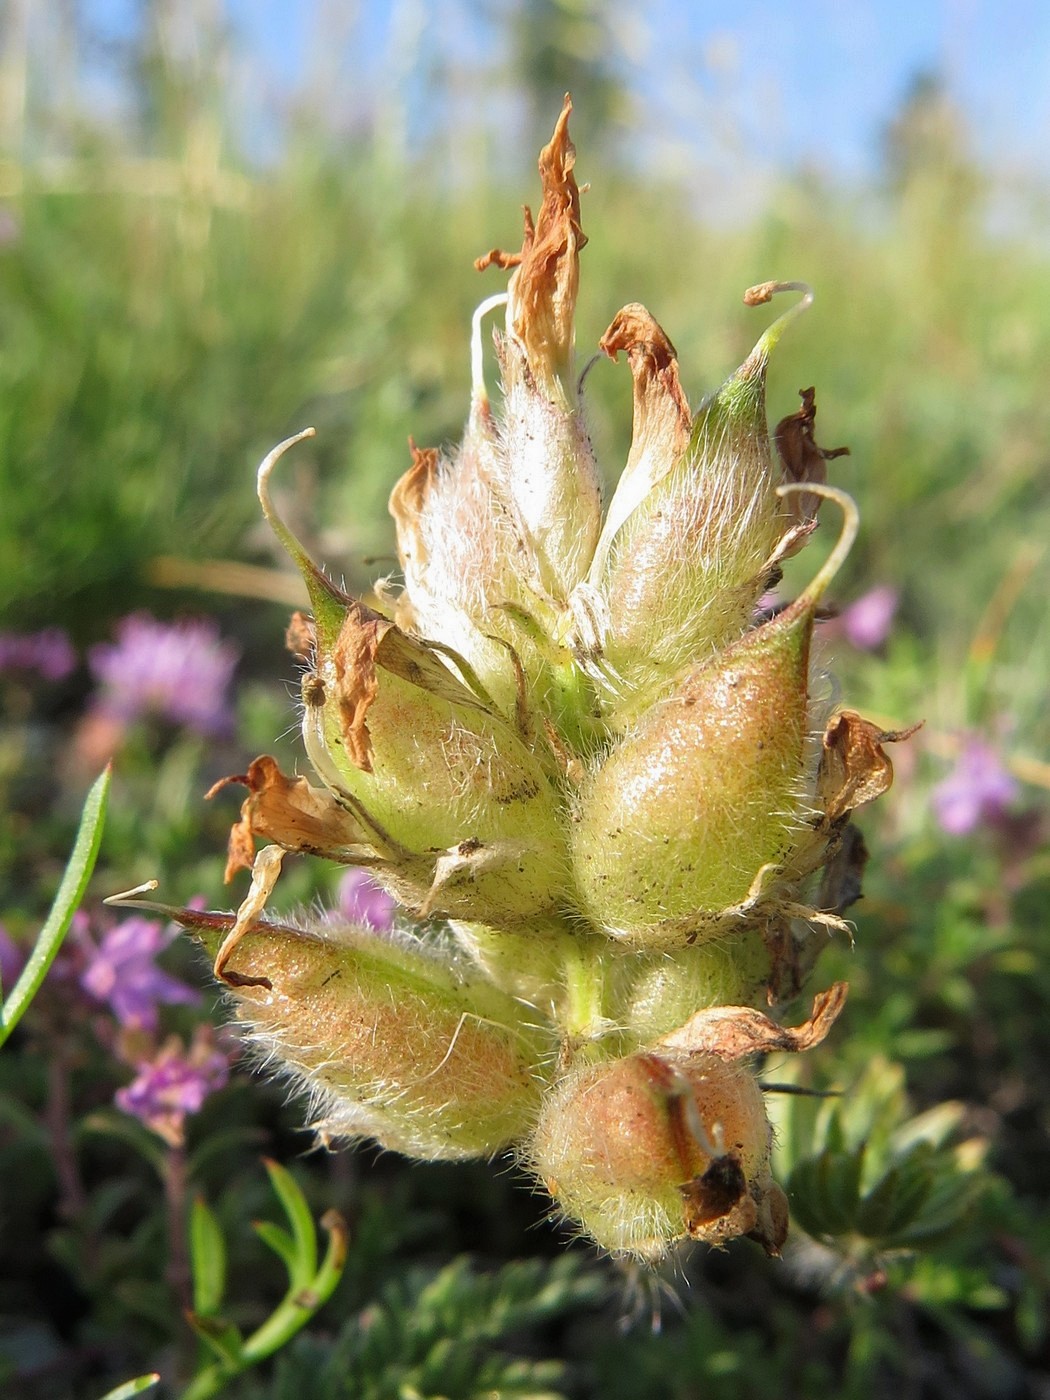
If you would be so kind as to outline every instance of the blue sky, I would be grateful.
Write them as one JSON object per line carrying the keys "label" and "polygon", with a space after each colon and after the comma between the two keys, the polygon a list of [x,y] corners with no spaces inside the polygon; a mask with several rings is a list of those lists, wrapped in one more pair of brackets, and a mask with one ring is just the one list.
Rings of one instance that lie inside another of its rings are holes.
{"label": "blue sky", "polygon": [[[638,129],[644,158],[670,168],[695,164],[699,150],[713,163],[743,154],[758,172],[782,172],[804,162],[846,178],[859,178],[873,168],[879,134],[917,70],[939,71],[967,114],[978,150],[989,165],[1007,170],[1028,167],[1050,174],[1050,2],[1041,0],[744,0],[637,0],[605,0],[615,33],[614,48],[639,107]],[[369,108],[379,92],[409,91],[422,65],[456,73],[458,120],[502,122],[513,139],[513,109],[493,112],[480,82],[472,86],[471,75],[491,70],[501,59],[501,31],[477,18],[483,5],[463,0],[213,0],[246,40],[247,64],[238,81],[249,107],[279,106],[321,66],[332,107],[347,120]],[[105,29],[125,26],[135,0],[87,0],[84,11]]]}
{"label": "blue sky", "polygon": [[1044,0],[914,0],[910,3],[833,0],[797,0],[793,3],[762,3],[758,0],[704,0],[694,5],[658,0],[653,67],[672,66],[679,46],[725,51],[731,70],[724,85],[738,112],[750,111],[770,154],[786,160],[809,158],[847,170],[867,164],[879,132],[916,71],[937,69],[964,107],[983,151],[1045,162],[1050,144],[1050,7]]}

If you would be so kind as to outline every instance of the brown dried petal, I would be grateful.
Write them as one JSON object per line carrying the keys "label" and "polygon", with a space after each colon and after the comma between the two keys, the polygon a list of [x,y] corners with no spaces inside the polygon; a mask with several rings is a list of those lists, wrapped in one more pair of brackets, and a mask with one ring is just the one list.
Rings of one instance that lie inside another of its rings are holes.
{"label": "brown dried petal", "polygon": [[313,656],[316,645],[316,629],[313,619],[301,611],[296,610],[291,616],[285,637],[286,647],[299,661],[308,662]]}
{"label": "brown dried petal", "polygon": [[686,446],[691,425],[691,414],[679,380],[677,351],[661,327],[642,304],[631,303],[621,309],[599,342],[599,348],[614,361],[620,351],[625,352],[634,378],[635,437],[640,436],[639,427],[651,415],[658,413],[674,419],[682,435],[681,446]]}
{"label": "brown dried petal", "polygon": [[843,711],[831,718],[823,737],[823,752],[817,777],[817,793],[823,804],[826,825],[832,825],[858,806],[875,799],[890,788],[893,778],[892,764],[882,747],[883,743],[900,741],[911,736],[920,726],[916,725],[902,731],[884,731],[855,712]]}
{"label": "brown dried petal", "polygon": [[378,681],[375,661],[380,639],[394,626],[390,621],[355,600],[349,606],[332,654],[338,697],[343,745],[350,760],[363,772],[372,772],[372,747],[366,721],[367,712],[378,694]]}
{"label": "brown dried petal", "polygon": [[662,1046],[694,1054],[714,1054],[723,1059],[732,1060],[776,1050],[800,1052],[813,1048],[824,1040],[844,1006],[848,991],[847,984],[840,982],[815,997],[810,1018],[795,1029],[782,1027],[761,1012],[747,1007],[721,1007],[698,1012],[684,1026],[657,1042]]}
{"label": "brown dried petal", "polygon": [[[816,444],[814,436],[814,424],[816,412],[814,387],[798,391],[803,402],[801,409],[779,421],[774,434],[774,440],[788,481],[824,484],[827,478],[825,462],[849,454],[849,448],[823,449]],[[819,498],[814,495],[794,495],[789,503],[799,522],[813,518],[820,503]]]}
{"label": "brown dried petal", "polygon": [[[692,418],[679,378],[676,350],[664,331],[643,305],[633,302],[621,309],[599,342],[599,348],[614,361],[621,350],[626,353],[634,382],[634,420],[631,460],[656,437],[667,438],[665,469],[669,470],[688,444]],[[630,471],[632,463],[629,459],[626,471]]]}
{"label": "brown dried petal", "polygon": [[526,207],[524,238],[520,254],[509,254],[495,248],[474,264],[479,270],[490,265],[517,268],[510,282],[509,325],[525,347],[530,369],[547,380],[563,368],[572,345],[575,307],[578,288],[578,254],[587,241],[580,223],[579,190],[574,176],[575,148],[568,136],[568,119],[573,106],[567,94],[550,143],[540,152],[539,167],[543,189],[542,205],[535,223]]}
{"label": "brown dried petal", "polygon": [[395,521],[399,558],[407,575],[425,568],[428,561],[425,539],[420,522],[438,466],[439,454],[436,448],[419,449],[410,437],[409,444],[413,463],[395,484],[389,500],[389,510]]}
{"label": "brown dried petal", "polygon": [[357,821],[324,790],[314,787],[304,778],[291,778],[284,774],[274,758],[265,755],[253,760],[246,775],[225,778],[209,791],[209,797],[231,783],[239,783],[249,787],[249,796],[242,806],[240,819],[231,830],[225,879],[228,883],[240,869],[251,869],[254,861],[254,839],[258,838],[275,843],[288,851],[316,855],[342,862],[361,856],[366,839]]}
{"label": "brown dried petal", "polygon": [[632,441],[628,460],[611,502],[591,567],[591,582],[600,581],[614,539],[632,512],[679,461],[688,447],[692,423],[690,411],[679,380],[676,351],[668,337],[644,306],[633,302],[619,311],[598,345],[613,360],[622,349],[627,355],[633,379],[634,404]]}

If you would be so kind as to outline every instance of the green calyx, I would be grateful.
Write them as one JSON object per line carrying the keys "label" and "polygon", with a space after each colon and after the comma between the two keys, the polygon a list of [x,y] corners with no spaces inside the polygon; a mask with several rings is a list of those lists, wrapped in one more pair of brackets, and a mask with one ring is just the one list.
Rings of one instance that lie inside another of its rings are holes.
{"label": "green calyx", "polygon": [[[844,529],[827,562],[795,604],[722,651],[713,661],[688,669],[669,696],[648,714],[589,777],[581,792],[581,816],[573,831],[577,881],[586,914],[614,937],[634,945],[649,946],[717,937],[787,860],[812,813],[807,758],[810,644],[816,606],[849,549],[856,531],[856,510],[849,498],[830,487],[805,488],[837,501],[844,510]],[[784,495],[804,488],[794,485],[780,488]]]}

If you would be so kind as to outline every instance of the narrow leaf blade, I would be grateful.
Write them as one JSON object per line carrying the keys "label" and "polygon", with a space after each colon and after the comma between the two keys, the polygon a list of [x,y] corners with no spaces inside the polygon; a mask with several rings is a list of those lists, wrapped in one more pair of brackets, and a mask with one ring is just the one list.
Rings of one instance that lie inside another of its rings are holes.
{"label": "narrow leaf blade", "polygon": [[42,983],[61,945],[93,871],[101,841],[112,769],[107,766],[88,793],[72,852],[50,912],[27,962],[0,1012],[0,1046],[4,1043],[27,1009]]}

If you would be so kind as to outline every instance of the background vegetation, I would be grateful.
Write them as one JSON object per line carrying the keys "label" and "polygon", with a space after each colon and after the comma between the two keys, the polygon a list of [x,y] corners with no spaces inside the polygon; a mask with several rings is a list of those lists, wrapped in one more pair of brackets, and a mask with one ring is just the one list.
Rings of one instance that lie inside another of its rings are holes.
{"label": "background vegetation", "polygon": [[[99,898],[153,877],[169,899],[226,907],[221,852],[234,803],[200,794],[262,750],[294,758],[292,663],[281,642],[297,587],[258,522],[251,472],[270,445],[310,421],[319,431],[286,476],[287,510],[316,553],[358,588],[391,567],[385,501],[408,447],[456,439],[467,403],[469,313],[491,286],[470,270],[474,255],[517,238],[520,202],[537,194],[532,158],[488,143],[482,116],[419,133],[418,108],[393,91],[341,130],[307,97],[288,105],[268,150],[238,123],[226,84],[237,41],[208,13],[153,0],[106,60],[108,118],[59,64],[66,39],[90,45],[91,27],[67,7],[43,6],[60,25],[51,48],[29,33],[28,5],[10,7],[0,79],[0,915],[17,967],[48,912],[88,784],[113,751],[116,762],[105,841],[78,929],[0,1059],[0,1383],[6,1396],[91,1397],[154,1368],[174,1397],[216,1359],[182,1317],[187,1303],[253,1332],[281,1299],[284,1276],[250,1222],[278,1211],[260,1156],[285,1163],[316,1216],[336,1208],[349,1220],[350,1259],[334,1297],[299,1339],[228,1387],[235,1397],[537,1396],[1037,1396],[1048,1388],[1050,1028],[1048,622],[1050,255],[1036,220],[1000,217],[1004,188],[971,154],[964,119],[933,80],[918,82],[887,123],[879,182],[858,191],[789,171],[763,213],[731,227],[637,168],[622,137],[629,113],[598,8],[540,0],[503,13],[514,69],[481,74],[492,106],[513,96],[534,145],[571,87],[588,234],[578,340],[583,358],[623,302],[644,300],[675,340],[693,403],[739,362],[763,324],[739,303],[744,287],[773,277],[812,280],[820,299],[773,366],[770,420],[794,410],[799,384],[818,386],[821,442],[852,447],[834,477],[859,499],[864,531],[837,600],[845,608],[878,586],[897,591],[889,639],[858,646],[834,623],[826,651],[848,699],[894,726],[925,719],[924,731],[897,752],[897,787],[863,823],[873,858],[853,948],[831,947],[821,971],[852,983],[847,1016],[807,1071],[839,1101],[779,1098],[781,1178],[793,1182],[796,1242],[782,1263],[746,1246],[681,1259],[666,1291],[564,1242],[506,1164],[418,1167],[368,1151],[311,1156],[300,1109],[240,1064],[169,1141],[113,1102],[148,1053],[110,998],[85,992],[84,979],[110,932]],[[98,650],[135,613],[216,620],[175,689],[215,693],[213,724],[149,695],[119,708]],[[205,997],[197,1006],[161,994],[151,1051],[221,1014],[194,949],[179,941],[160,955],[167,976]],[[587,379],[597,444],[613,479],[630,439],[628,372],[602,362]],[[337,872],[294,862],[281,886],[284,904],[335,901]],[[226,1239],[228,1298],[210,1295],[198,1274],[211,1226]],[[226,723],[224,680],[206,666],[220,634],[240,655]],[[857,1211],[893,1169],[899,1222]],[[452,78],[431,73],[425,97],[447,113]],[[1026,206],[1038,213],[1048,194],[1032,178]],[[196,1293],[186,1249],[196,1219]]]}

